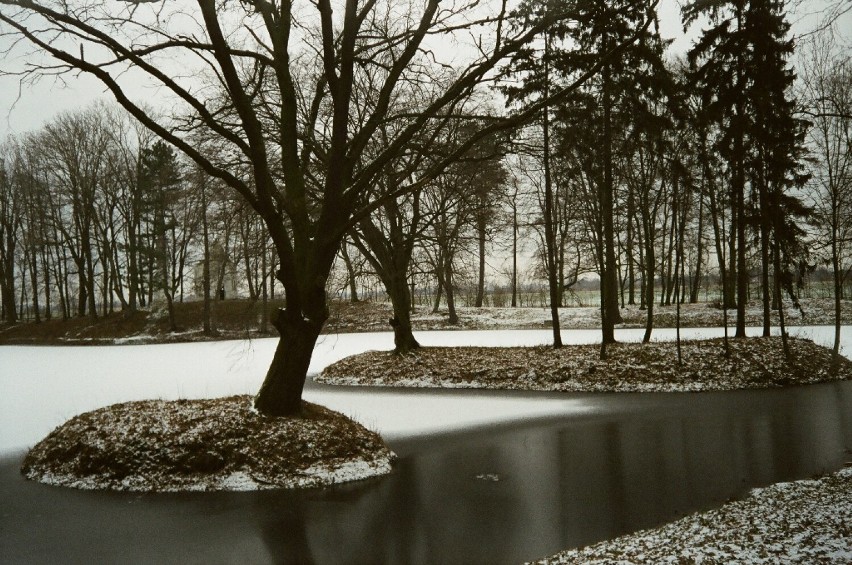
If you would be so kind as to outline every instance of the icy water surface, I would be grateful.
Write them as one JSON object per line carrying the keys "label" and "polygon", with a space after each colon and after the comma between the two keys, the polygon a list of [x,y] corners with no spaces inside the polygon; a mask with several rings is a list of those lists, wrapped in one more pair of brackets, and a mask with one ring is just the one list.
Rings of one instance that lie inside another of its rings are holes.
{"label": "icy water surface", "polygon": [[[842,467],[852,445],[852,381],[782,390],[692,394],[538,395],[540,399],[584,406],[561,415],[427,437],[399,439],[390,443],[402,457],[392,475],[368,482],[317,491],[150,495],[83,492],[24,482],[17,473],[18,459],[6,457],[0,466],[0,561],[7,563],[490,563],[516,563],[668,521],[690,512],[716,506],[754,486],[805,477]],[[522,401],[533,395],[508,393]],[[454,395],[477,394],[458,390]]]}

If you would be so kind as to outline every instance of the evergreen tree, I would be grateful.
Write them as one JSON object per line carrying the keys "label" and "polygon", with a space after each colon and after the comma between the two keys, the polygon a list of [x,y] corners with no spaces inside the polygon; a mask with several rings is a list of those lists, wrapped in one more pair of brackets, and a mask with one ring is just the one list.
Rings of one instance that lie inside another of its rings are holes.
{"label": "evergreen tree", "polygon": [[[793,53],[793,41],[788,35],[790,26],[784,19],[781,2],[763,0],[751,2],[746,11],[746,17],[751,33],[752,53],[747,63],[748,74],[753,77],[747,90],[748,112],[751,119],[749,134],[751,150],[748,155],[751,183],[757,202],[757,213],[753,223],[760,236],[764,336],[770,335],[770,297],[773,293],[769,282],[771,270],[775,270],[775,277],[787,278],[784,272],[779,271],[770,249],[773,243],[788,264],[792,252],[803,249],[796,243],[805,233],[796,223],[809,215],[809,211],[798,198],[788,193],[791,188],[801,187],[806,180],[801,161],[804,148],[805,124],[796,117],[796,104],[791,94],[795,75],[785,62]],[[779,297],[776,302],[779,309],[781,305]]]}
{"label": "evergreen tree", "polygon": [[142,193],[143,214],[150,226],[148,253],[153,271],[151,274],[153,286],[161,289],[166,300],[171,331],[177,330],[173,304],[173,291],[169,269],[168,251],[169,247],[168,233],[174,223],[169,210],[171,203],[175,200],[181,179],[176,155],[173,149],[162,141],[156,141],[152,146],[143,149],[141,160],[141,178],[140,189]]}
{"label": "evergreen tree", "polygon": [[[619,267],[615,239],[616,188],[619,183],[614,156],[622,150],[624,140],[617,132],[628,132],[637,114],[650,115],[649,107],[671,90],[671,82],[662,60],[665,44],[661,40],[655,27],[649,24],[657,19],[649,3],[639,0],[577,2],[574,7],[576,25],[565,28],[563,37],[575,49],[561,52],[554,60],[554,66],[562,76],[586,72],[598,65],[602,65],[599,74],[585,85],[584,92],[574,97],[572,106],[563,107],[555,129],[564,133],[563,140],[572,139],[580,144],[590,142],[595,151],[586,152],[589,161],[586,166],[594,185],[596,201],[594,222],[597,233],[597,252],[601,283],[602,357],[606,356],[606,345],[615,341],[614,326],[622,321],[619,309]],[[572,133],[578,128],[585,132],[582,137]]]}
{"label": "evergreen tree", "polygon": [[748,49],[748,35],[744,27],[744,0],[714,0],[708,1],[698,0],[683,7],[684,24],[689,25],[704,13],[710,17],[711,27],[705,30],[688,55],[694,70],[694,81],[706,100],[705,110],[709,119],[719,124],[720,132],[716,148],[727,163],[730,187],[732,239],[735,243],[732,247],[729,268],[736,277],[736,304],[737,308],[736,337],[745,337],[745,311],[748,289],[748,272],[746,266],[745,158],[744,153],[746,124],[745,95],[746,88],[745,59]]}
{"label": "evergreen tree", "polygon": [[745,337],[745,310],[748,297],[747,227],[756,228],[760,247],[764,309],[764,334],[769,332],[770,270],[773,264],[770,238],[775,238],[776,245],[792,250],[799,231],[789,229],[782,233],[777,226],[791,225],[807,211],[796,198],[785,192],[804,181],[800,165],[804,132],[802,122],[795,119],[791,90],[794,76],[785,61],[793,52],[793,42],[788,38],[789,27],[784,18],[783,3],[775,0],[701,0],[685,6],[683,11],[685,24],[689,25],[703,14],[709,16],[711,25],[689,52],[696,84],[707,101],[707,117],[718,125],[720,132],[716,148],[727,162],[730,178],[733,229],[735,233],[737,305],[736,337]]}
{"label": "evergreen tree", "polygon": [[[504,88],[508,104],[512,105],[541,99],[548,101],[556,90],[560,79],[571,73],[572,69],[565,64],[564,60],[568,52],[564,40],[569,30],[567,22],[563,19],[555,19],[554,14],[567,10],[574,13],[576,6],[553,0],[542,2],[530,0],[520,6],[517,12],[530,20],[550,22],[543,32],[540,45],[531,44],[520,50],[508,65],[507,74],[523,77],[518,85]],[[542,134],[541,156],[544,191],[543,202],[544,253],[548,284],[554,349],[562,346],[558,307],[560,303],[560,290],[558,286],[555,214],[556,209],[551,164],[551,124],[552,104],[546,102],[541,111],[540,125]]]}

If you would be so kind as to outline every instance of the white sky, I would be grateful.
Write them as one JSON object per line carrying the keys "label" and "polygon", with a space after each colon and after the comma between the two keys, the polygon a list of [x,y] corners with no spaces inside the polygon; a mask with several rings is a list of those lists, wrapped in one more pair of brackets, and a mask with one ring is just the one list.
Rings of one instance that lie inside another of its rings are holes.
{"label": "white sky", "polygon": [[[110,95],[99,81],[88,75],[81,73],[77,75],[67,75],[58,80],[54,77],[46,77],[34,85],[21,87],[16,77],[0,76],[0,141],[11,133],[21,133],[37,129],[60,112],[81,108],[100,98],[112,99]],[[677,38],[676,47],[682,52],[689,44],[682,31],[679,16],[678,0],[660,0],[660,8],[662,33],[664,37]],[[136,96],[156,101],[156,93],[139,88],[129,90]],[[27,61],[13,59],[0,63],[0,68],[6,68],[11,64],[16,66]],[[7,39],[0,38],[0,48],[9,43]]]}
{"label": "white sky", "polygon": [[[16,77],[0,76],[0,141],[10,134],[21,133],[37,129],[60,112],[81,108],[100,98],[111,98],[104,88],[96,79],[82,73],[78,75],[65,75],[61,81],[49,76],[35,84],[21,88]],[[685,53],[691,42],[700,32],[700,26],[695,26],[685,35],[680,20],[680,5],[683,0],[660,0],[659,10],[662,37],[676,39],[673,48],[674,52]],[[824,4],[839,0],[803,0],[796,13],[790,16],[796,34],[812,28],[819,19],[819,11]],[[158,98],[155,92],[139,87],[129,89],[136,97],[148,99],[152,104]],[[847,13],[837,25],[840,30],[852,30],[852,13]],[[0,62],[0,69],[28,62],[7,57],[6,61]],[[9,42],[7,38],[0,38],[0,48],[6,47]]]}

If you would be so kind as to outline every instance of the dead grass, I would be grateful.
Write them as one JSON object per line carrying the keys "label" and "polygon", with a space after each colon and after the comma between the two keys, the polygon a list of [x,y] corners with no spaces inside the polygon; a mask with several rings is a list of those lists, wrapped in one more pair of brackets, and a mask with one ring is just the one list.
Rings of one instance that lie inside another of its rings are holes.
{"label": "dead grass", "polygon": [[808,340],[791,338],[792,363],[785,358],[780,337],[730,339],[731,358],[725,358],[723,339],[686,341],[682,343],[682,364],[678,365],[675,342],[654,342],[647,344],[621,343],[608,347],[608,360],[599,360],[600,345],[574,345],[555,350],[549,347],[511,348],[474,347],[436,347],[422,348],[408,355],[372,351],[346,358],[327,367],[317,380],[332,384],[464,388],[518,389],[522,390],[618,392],[729,390],[786,386],[852,378],[852,362],[842,356],[836,372],[831,370],[831,351]]}
{"label": "dead grass", "polygon": [[361,463],[363,472],[372,470],[373,475],[388,471],[393,456],[379,436],[339,413],[305,402],[301,418],[272,418],[261,415],[252,409],[250,396],[236,396],[222,399],[163,401],[159,400],[122,403],[79,415],[59,427],[29,451],[20,470],[26,478],[46,483],[79,488],[142,491],[219,490],[244,490],[319,486],[347,479],[340,470],[351,470],[353,461]]}

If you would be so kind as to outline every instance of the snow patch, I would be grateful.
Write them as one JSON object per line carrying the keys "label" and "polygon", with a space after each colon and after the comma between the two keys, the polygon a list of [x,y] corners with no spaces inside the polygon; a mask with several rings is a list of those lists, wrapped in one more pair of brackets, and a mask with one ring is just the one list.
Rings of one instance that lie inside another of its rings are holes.
{"label": "snow patch", "polygon": [[848,534],[852,516],[852,468],[845,469],[818,479],[775,484],[768,487],[752,490],[746,498],[728,503],[715,510],[695,514],[655,529],[646,530],[579,549],[568,550],[536,562],[547,565],[583,563],[587,564],[698,563],[739,563],[760,564],[795,563],[830,563],[840,565],[852,562],[852,545]]}

